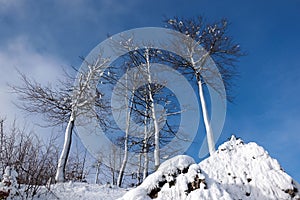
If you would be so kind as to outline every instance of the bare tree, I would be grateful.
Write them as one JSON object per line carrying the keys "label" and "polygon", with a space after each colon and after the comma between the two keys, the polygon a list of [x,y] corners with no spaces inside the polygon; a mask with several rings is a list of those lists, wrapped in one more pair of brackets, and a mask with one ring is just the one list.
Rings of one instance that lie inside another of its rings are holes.
{"label": "bare tree", "polygon": [[70,181],[85,182],[87,181],[86,178],[88,175],[88,171],[86,168],[87,150],[85,149],[80,149],[77,142],[75,144],[75,151],[73,150],[69,157],[66,169],[66,173],[65,175],[66,181]]}
{"label": "bare tree", "polygon": [[[160,60],[155,57],[159,56],[156,49],[151,48],[151,44],[145,45],[145,49],[139,49],[133,36],[129,38],[124,37],[119,41],[112,40],[112,45],[117,52],[122,54],[125,53],[122,57],[122,65],[114,71],[114,68],[112,71],[115,76],[111,76],[116,80],[108,81],[112,85],[118,84],[120,91],[118,95],[122,96],[121,101],[125,100],[125,106],[121,108],[116,108],[119,110],[126,110],[126,120],[125,135],[123,139],[124,145],[124,153],[123,164],[121,167],[119,175],[118,184],[120,187],[128,158],[128,154],[127,151],[130,150],[140,155],[136,164],[138,164],[137,173],[137,177],[145,179],[149,171],[149,161],[150,163],[149,153],[154,152],[153,154],[155,169],[159,167],[161,157],[160,146],[163,142],[167,143],[175,136],[171,126],[167,126],[170,130],[168,135],[166,129],[161,131],[162,125],[166,122],[165,117],[167,116],[180,114],[180,112],[169,113],[165,113],[166,110],[157,110],[155,104],[163,101],[167,102],[164,83],[160,83],[151,76],[156,73],[155,72],[152,67],[151,60]],[[130,118],[133,118],[136,123],[144,127],[144,131],[135,128],[130,122]],[[125,73],[126,80],[122,82],[117,78]],[[137,132],[134,136],[129,137],[128,132],[130,130]],[[144,157],[144,162],[140,161],[142,157]],[[165,134],[160,133],[165,130]],[[141,171],[143,171],[143,175],[141,175]],[[128,87],[128,82],[130,83]]]}
{"label": "bare tree", "polygon": [[[215,89],[221,95],[223,95],[216,80],[222,78],[227,92],[227,99],[231,102],[232,98],[228,93],[231,89],[232,79],[236,74],[235,64],[238,58],[243,55],[239,45],[233,41],[233,39],[227,34],[228,22],[224,19],[218,22],[209,24],[204,21],[203,17],[199,17],[195,19],[181,19],[176,17],[173,19],[166,20],[166,26],[189,37],[180,37],[180,45],[174,40],[174,51],[180,55],[184,55],[185,58],[168,54],[164,57],[169,63],[173,63],[176,68],[181,68],[185,74],[189,74],[196,79],[202,109],[202,113],[207,136],[208,145],[210,154],[211,154],[215,151],[215,147],[213,135],[213,131],[210,124],[209,116],[204,93],[204,87],[206,84]],[[210,67],[210,58],[212,58],[218,68],[216,69]],[[192,38],[192,41],[186,38]],[[218,70],[222,76],[219,76]],[[200,45],[204,48],[199,48]]]}
{"label": "bare tree", "polygon": [[108,59],[104,59],[98,56],[92,64],[84,60],[85,68],[78,72],[78,76],[76,77],[74,85],[68,83],[62,84],[58,89],[54,89],[50,86],[52,85],[44,86],[27,78],[24,74],[20,73],[23,84],[22,86],[11,86],[12,90],[17,94],[22,103],[17,106],[29,113],[37,113],[42,115],[51,125],[55,125],[63,123],[67,123],[64,136],[64,145],[59,160],[55,180],[62,183],[65,179],[65,169],[70,150],[72,139],[72,134],[76,118],[80,115],[85,114],[88,112],[91,117],[98,117],[97,112],[93,109],[95,105],[97,106],[101,106],[101,97],[100,93],[95,86],[104,68],[108,61]]}
{"label": "bare tree", "polygon": [[103,59],[99,56],[94,63],[85,62],[87,67],[79,72],[78,80],[76,82],[72,92],[71,112],[67,127],[65,133],[65,140],[63,150],[59,159],[57,171],[55,178],[57,182],[62,182],[66,179],[64,178],[66,164],[68,157],[71,145],[72,134],[76,118],[80,115],[89,113],[92,117],[97,117],[97,112],[93,109],[95,104],[94,103],[98,101],[99,97],[99,92],[98,94],[95,86],[104,70],[108,61],[107,59]]}
{"label": "bare tree", "polygon": [[17,171],[18,175],[18,184],[23,184],[21,196],[27,198],[32,197],[36,195],[41,186],[46,185],[47,181],[48,180],[55,175],[59,152],[58,153],[56,142],[57,138],[52,136],[50,138],[47,142],[42,140],[32,132],[28,132],[25,128],[18,128],[16,121],[14,121],[10,128],[6,128],[3,132],[3,140],[2,151],[0,159],[2,162],[4,167],[12,167]]}
{"label": "bare tree", "polygon": [[[4,144],[4,127],[3,129],[5,118],[0,118],[0,158],[4,158],[3,157],[4,149],[3,150]],[[5,167],[2,159],[1,160],[1,164],[0,168],[1,166],[0,170],[1,174],[3,174],[5,169]]]}
{"label": "bare tree", "polygon": [[102,163],[101,158],[97,158],[95,164],[92,166],[96,168],[95,181],[94,183],[97,184],[99,184],[99,180],[100,168]]}
{"label": "bare tree", "polygon": [[[129,148],[129,140],[130,122],[131,115],[133,107],[133,102],[135,94],[135,90],[136,90],[134,86],[135,84],[134,82],[136,78],[131,79],[129,80],[128,76],[129,76],[127,72],[125,75],[125,95],[123,92],[125,104],[125,109],[127,110],[126,117],[126,124],[124,142],[124,155],[117,182],[117,184],[120,188],[122,183],[122,182],[125,171],[126,165],[127,165]],[[128,81],[133,81],[133,88],[129,89],[131,90],[129,93],[128,89],[129,91]],[[136,73],[135,75],[132,76],[136,76]]]}

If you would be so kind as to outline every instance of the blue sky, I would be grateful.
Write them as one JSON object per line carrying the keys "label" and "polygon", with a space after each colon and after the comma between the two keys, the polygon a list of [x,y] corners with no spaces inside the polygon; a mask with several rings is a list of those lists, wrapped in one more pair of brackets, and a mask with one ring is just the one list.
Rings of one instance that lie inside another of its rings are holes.
{"label": "blue sky", "polygon": [[79,56],[86,56],[92,48],[105,39],[107,34],[113,34],[133,28],[154,26],[162,26],[162,18],[175,16],[188,17],[203,15],[210,20],[217,20],[225,16],[231,23],[229,32],[248,54],[238,64],[240,76],[236,83],[235,91],[236,97],[234,104],[229,104],[224,130],[218,144],[225,141],[231,134],[235,134],[246,142],[254,141],[263,146],[274,158],[278,159],[285,170],[299,182],[300,178],[300,113],[300,64],[299,60],[300,50],[300,41],[299,37],[300,27],[300,1],[296,0],[282,1],[232,1],[188,0],[184,1],[174,0],[163,1],[159,0],[145,1],[134,0],[130,1],[104,0],[100,1],[84,0],[25,1],[9,0],[0,0],[0,114],[10,117],[19,116],[18,110],[9,102],[14,99],[8,92],[6,82],[18,83],[17,77],[14,66],[35,77],[40,82],[55,82],[56,78],[61,76],[61,66],[80,66]]}

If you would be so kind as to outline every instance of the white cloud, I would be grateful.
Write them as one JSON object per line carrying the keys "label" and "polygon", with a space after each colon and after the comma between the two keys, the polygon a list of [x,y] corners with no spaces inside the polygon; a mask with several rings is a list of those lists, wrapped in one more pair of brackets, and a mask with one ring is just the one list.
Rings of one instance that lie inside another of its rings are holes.
{"label": "white cloud", "polygon": [[11,102],[16,100],[16,95],[11,93],[9,88],[6,84],[21,84],[19,78],[16,68],[25,74],[35,79],[43,84],[50,83],[48,82],[55,84],[55,80],[63,75],[62,66],[68,65],[65,61],[59,58],[50,55],[44,54],[40,52],[33,48],[27,38],[23,36],[11,40],[6,46],[0,48],[0,112],[0,116],[6,116],[10,122],[14,117],[20,118],[24,117],[20,114],[20,110]]}

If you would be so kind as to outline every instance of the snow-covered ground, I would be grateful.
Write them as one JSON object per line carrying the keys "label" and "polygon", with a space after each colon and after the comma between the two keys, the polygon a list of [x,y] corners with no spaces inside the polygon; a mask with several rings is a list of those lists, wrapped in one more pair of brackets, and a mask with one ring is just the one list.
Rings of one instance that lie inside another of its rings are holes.
{"label": "snow-covered ground", "polygon": [[102,185],[83,183],[76,183],[71,182],[67,183],[63,183],[57,184],[51,186],[50,190],[42,189],[39,193],[40,195],[35,196],[34,200],[112,200],[117,199],[123,195],[125,194],[126,190],[121,188],[116,187],[112,187],[109,185]]}
{"label": "snow-covered ground", "polygon": [[146,180],[139,186],[133,189],[125,189],[109,186],[111,185],[100,185],[84,183],[73,183],[73,182],[51,185],[50,190],[42,188],[34,198],[36,200],[48,200],[52,199],[69,200],[95,200],[113,200],[117,199],[122,200],[149,200],[151,199],[164,200],[170,199],[175,200],[241,200],[300,200],[300,185],[293,180],[289,175],[285,173],[276,160],[270,157],[264,149],[253,142],[246,144],[241,140],[232,136],[231,140],[222,144],[214,154],[197,165],[191,157],[184,155],[177,156],[168,160],[162,164],[156,172],[148,176]]}

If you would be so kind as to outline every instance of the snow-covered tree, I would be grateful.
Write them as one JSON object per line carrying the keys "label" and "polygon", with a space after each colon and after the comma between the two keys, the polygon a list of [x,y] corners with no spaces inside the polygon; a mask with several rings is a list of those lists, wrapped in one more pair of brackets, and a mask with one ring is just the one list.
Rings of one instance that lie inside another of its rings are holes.
{"label": "snow-covered tree", "polygon": [[[169,101],[164,83],[157,81],[155,77],[156,71],[151,62],[160,61],[155,57],[159,56],[158,50],[151,48],[151,44],[141,45],[145,48],[139,48],[140,44],[139,45],[133,36],[127,38],[124,37],[117,41],[112,39],[112,45],[116,51],[122,55],[122,62],[116,62],[119,63],[123,63],[114,72],[113,81],[108,81],[114,86],[116,83],[122,92],[117,95],[122,95],[127,103],[124,104],[126,108],[116,108],[119,109],[128,110],[125,121],[126,125],[124,128],[125,134],[123,139],[125,152],[123,162],[123,166],[120,170],[119,178],[123,176],[124,167],[127,162],[128,156],[126,152],[131,147],[132,150],[138,154],[143,154],[138,157],[139,162],[137,172],[138,179],[141,179],[140,175],[143,174],[143,178],[145,179],[149,171],[153,170],[149,165],[152,160],[148,153],[153,151],[154,169],[157,169],[160,164],[162,157],[160,150],[161,146],[166,142],[170,141],[174,135],[173,126],[167,126],[163,131],[162,128],[166,122],[167,116],[178,115],[180,112],[168,112],[167,114],[165,109],[161,110],[156,108],[158,103],[162,105]],[[138,124],[142,127],[143,125],[145,130],[137,129],[132,125],[130,124],[130,118],[134,120],[134,125]],[[118,77],[121,77],[125,73],[126,81],[121,85]],[[135,137],[128,137],[128,131],[133,132],[139,132],[135,133]],[[142,157],[144,157],[144,162],[140,161]],[[130,82],[129,87],[125,82]]]}
{"label": "snow-covered tree", "polygon": [[54,89],[51,85],[43,86],[35,81],[31,80],[23,74],[20,73],[23,85],[19,86],[11,86],[12,90],[17,94],[22,103],[18,104],[18,107],[30,113],[37,113],[42,115],[50,125],[67,124],[66,127],[64,137],[64,142],[61,154],[59,158],[55,180],[62,183],[65,179],[65,170],[70,150],[72,139],[72,134],[74,127],[76,118],[80,115],[89,113],[87,116],[96,117],[101,121],[97,112],[94,107],[98,108],[102,106],[100,93],[95,86],[105,67],[109,59],[104,59],[99,55],[92,64],[84,60],[83,62],[84,66],[77,74],[79,75],[74,79],[76,84],[72,84],[71,81],[66,82],[60,82],[60,86]]}
{"label": "snow-covered tree", "polygon": [[[99,93],[97,93],[95,86],[103,72],[106,65],[108,61],[107,59],[103,59],[99,56],[94,63],[90,63],[86,62],[86,68],[84,68],[80,71],[75,84],[72,92],[71,111],[68,123],[65,132],[65,136],[63,149],[59,159],[58,164],[57,171],[55,179],[58,182],[63,182],[65,179],[65,169],[67,161],[71,146],[72,134],[74,127],[75,121],[78,116],[82,114],[86,114],[86,112],[90,112],[94,110],[93,107],[95,106],[94,102],[96,102],[99,97]],[[91,117],[97,117],[96,110],[95,113],[89,113]]]}
{"label": "snow-covered tree", "polygon": [[[129,147],[129,137],[130,125],[130,120],[133,108],[133,101],[135,96],[135,92],[136,88],[134,86],[134,82],[135,78],[130,78],[129,80],[129,75],[127,72],[125,75],[125,87],[123,91],[126,93],[124,94],[123,92],[124,97],[126,114],[125,130],[124,143],[124,155],[123,159],[119,173],[118,177],[117,184],[119,187],[122,185],[123,175],[124,177],[125,170],[127,163],[128,159]],[[133,88],[130,88],[129,89],[128,82],[129,81],[133,81]],[[135,75],[132,76],[136,76],[136,73]]]}
{"label": "snow-covered tree", "polygon": [[[178,69],[183,70],[185,74],[190,74],[197,82],[198,89],[204,123],[206,131],[209,150],[210,155],[215,151],[215,147],[213,131],[210,122],[208,110],[205,95],[205,85],[208,85],[217,91],[224,98],[227,98],[230,102],[232,99],[229,92],[231,88],[232,78],[236,75],[235,64],[239,56],[243,55],[238,44],[234,42],[227,32],[228,26],[228,22],[224,19],[218,22],[210,24],[205,22],[203,18],[199,17],[195,19],[181,19],[177,17],[173,19],[166,20],[166,26],[187,36],[187,37],[180,37],[180,43],[174,41],[173,45],[174,51],[180,55],[184,55],[184,58],[178,56],[174,56],[170,54],[166,54],[164,58],[166,62],[173,63],[174,67]],[[221,79],[224,83],[227,94],[225,97],[220,90],[217,79]],[[217,67],[217,69],[209,67],[210,58],[212,58]],[[193,42],[186,38],[192,38]],[[200,46],[204,48],[199,48]]]}

